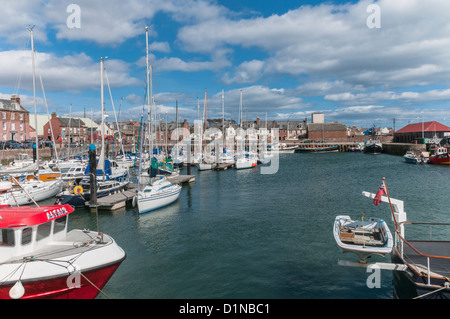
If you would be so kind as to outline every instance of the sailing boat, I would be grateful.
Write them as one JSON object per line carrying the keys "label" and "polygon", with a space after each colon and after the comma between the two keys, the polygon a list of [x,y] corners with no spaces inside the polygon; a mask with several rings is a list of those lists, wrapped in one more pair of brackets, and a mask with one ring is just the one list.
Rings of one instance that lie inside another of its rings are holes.
{"label": "sailing boat", "polygon": [[[5,184],[11,187],[6,187],[0,194],[0,203],[4,205],[21,205],[44,200],[53,197],[61,191],[63,183],[61,179],[54,177],[47,181],[41,180],[40,177],[38,138],[36,133],[36,146],[35,150],[36,158],[34,159],[22,157],[19,161],[24,169],[28,166],[36,168],[37,178],[34,176],[30,176],[23,171],[21,173],[16,170],[15,174],[13,168],[0,173],[1,175],[5,175],[4,180],[12,182],[19,187],[13,187],[13,183]],[[31,45],[32,67],[33,92],[35,111],[35,124],[37,128],[37,119],[35,79],[35,71],[34,62],[35,56],[33,36],[33,29],[30,27]],[[21,181],[20,185],[15,177],[16,177]],[[23,175],[20,178],[18,175],[19,173]]]}
{"label": "sailing boat", "polygon": [[[139,167],[138,184],[136,199],[132,199],[134,204],[136,200],[139,213],[145,213],[169,205],[177,200],[181,191],[181,186],[170,182],[163,176],[154,182],[150,177],[150,183],[145,186],[142,191],[140,188],[142,159],[140,159]],[[150,68],[149,64],[148,47],[148,27],[146,27],[146,45],[147,55],[146,59],[147,63],[147,94],[148,104],[150,108],[151,95],[149,87],[149,72]],[[142,139],[141,141],[141,150],[142,148]]]}
{"label": "sailing boat", "polygon": [[204,140],[205,142],[205,143],[203,147],[203,157],[201,161],[199,162],[198,166],[198,170],[212,170],[215,165],[214,160],[214,156],[208,151],[207,150],[206,144],[205,133],[206,129],[207,109],[207,90],[205,90],[205,100],[204,105],[205,121],[203,124],[203,130],[201,135],[202,137],[202,145]]}
{"label": "sailing boat", "polygon": [[[100,61],[101,71],[101,98],[102,120],[101,126],[102,134],[102,143],[101,152],[97,164],[96,174],[97,176],[97,198],[103,197],[126,189],[129,183],[128,169],[119,167],[116,162],[105,159],[104,126],[104,117],[103,82],[103,57]],[[57,196],[56,202],[59,203],[64,204],[68,203],[74,206],[82,206],[90,200],[90,165],[88,164],[85,171],[85,175],[77,187],[72,190],[68,189]]]}
{"label": "sailing boat", "polygon": [[[242,169],[246,169],[256,167],[258,164],[258,159],[256,155],[246,151],[244,151],[245,145],[245,140],[241,138],[241,144],[239,158],[237,158],[235,164],[235,168],[239,170]],[[242,129],[242,111],[243,107],[242,102],[242,89],[240,92],[240,111],[239,109],[240,117],[240,126]]]}

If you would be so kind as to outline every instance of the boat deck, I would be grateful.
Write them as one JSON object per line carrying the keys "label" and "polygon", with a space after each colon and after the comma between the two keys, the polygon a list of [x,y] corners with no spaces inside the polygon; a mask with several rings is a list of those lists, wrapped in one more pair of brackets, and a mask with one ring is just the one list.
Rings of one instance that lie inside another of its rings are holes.
{"label": "boat deck", "polygon": [[[431,272],[431,276],[438,277],[445,277],[450,278],[450,243],[445,241],[440,242],[426,241],[410,241],[414,248],[424,255],[437,256],[445,256],[449,258],[429,258]],[[424,275],[428,275],[427,267],[428,263],[427,257],[423,256],[419,254],[406,244],[404,244],[404,255],[406,262],[412,265],[418,273],[422,273]]]}
{"label": "boat deck", "polygon": [[384,243],[382,235],[379,231],[371,230],[371,231],[363,229],[352,229],[351,231],[341,227],[340,238],[343,243],[359,245],[376,246],[383,246]]}

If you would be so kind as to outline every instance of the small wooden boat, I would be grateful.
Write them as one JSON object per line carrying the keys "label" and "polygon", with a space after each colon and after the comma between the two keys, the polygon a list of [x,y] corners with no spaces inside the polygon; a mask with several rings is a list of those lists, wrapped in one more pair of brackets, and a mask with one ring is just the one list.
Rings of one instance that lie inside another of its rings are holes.
{"label": "small wooden boat", "polygon": [[334,237],[338,245],[342,250],[344,252],[352,252],[358,255],[361,263],[366,263],[366,259],[373,255],[378,255],[383,257],[387,254],[391,253],[393,246],[393,237],[385,221],[379,218],[370,218],[366,221],[360,220],[353,220],[348,216],[340,215],[335,218],[333,231]]}

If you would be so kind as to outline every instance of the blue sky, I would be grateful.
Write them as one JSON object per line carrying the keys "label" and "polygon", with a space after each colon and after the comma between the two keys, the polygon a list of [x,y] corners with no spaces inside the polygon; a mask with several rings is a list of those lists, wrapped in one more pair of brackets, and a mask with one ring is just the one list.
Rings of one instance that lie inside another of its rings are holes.
{"label": "blue sky", "polygon": [[[434,120],[450,125],[450,2],[446,0],[312,1],[164,0],[78,0],[16,1],[0,0],[4,12],[0,27],[0,97],[8,98],[15,93],[20,94],[23,105],[33,112],[30,47],[27,26],[34,25],[34,38],[38,64],[37,75],[42,75],[47,107],[37,78],[38,114],[55,113],[63,115],[83,116],[84,112],[97,119],[100,113],[100,57],[107,57],[105,65],[114,105],[119,119],[139,119],[143,107],[145,90],[145,26],[149,26],[150,57],[153,73],[152,78],[154,103],[153,110],[170,121],[175,118],[175,106],[178,102],[180,119],[196,120],[198,102],[202,117],[206,89],[208,98],[208,118],[222,118],[222,89],[224,93],[226,119],[238,120],[239,94],[242,89],[245,115],[252,121],[257,117],[280,120],[309,118],[312,112],[324,112],[326,122],[336,121],[359,127],[392,126],[395,117],[396,129],[413,122]],[[80,7],[80,28],[68,28],[67,19],[72,13],[66,10],[71,3]],[[105,79],[105,109],[112,117],[113,107]],[[377,6],[379,27],[368,27],[368,18],[374,18],[373,3]],[[124,105],[119,115],[121,99]]]}

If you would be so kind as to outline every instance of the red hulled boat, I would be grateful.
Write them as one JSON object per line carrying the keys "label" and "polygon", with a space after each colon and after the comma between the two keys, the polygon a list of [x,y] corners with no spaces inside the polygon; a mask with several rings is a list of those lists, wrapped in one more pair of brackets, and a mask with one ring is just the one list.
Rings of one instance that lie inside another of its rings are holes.
{"label": "red hulled boat", "polygon": [[49,298],[78,299],[91,299],[97,296],[122,262],[126,258],[126,254],[118,244],[108,235],[87,230],[67,230],[68,224],[68,215],[75,210],[71,205],[33,206],[12,207],[8,205],[0,205],[0,298],[27,299]]}
{"label": "red hulled boat", "polygon": [[430,155],[428,163],[433,164],[444,164],[449,165],[450,163],[450,155],[446,147],[437,147],[433,149],[433,154]]}

